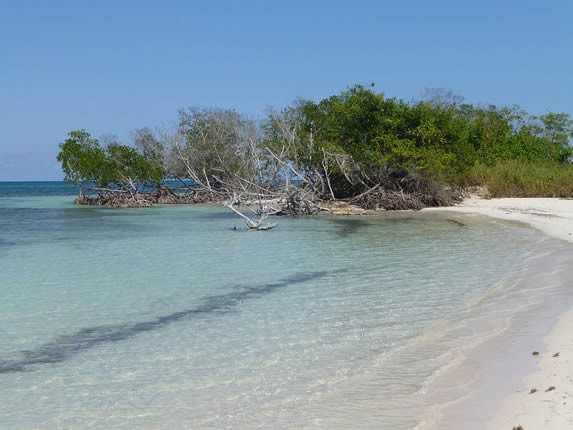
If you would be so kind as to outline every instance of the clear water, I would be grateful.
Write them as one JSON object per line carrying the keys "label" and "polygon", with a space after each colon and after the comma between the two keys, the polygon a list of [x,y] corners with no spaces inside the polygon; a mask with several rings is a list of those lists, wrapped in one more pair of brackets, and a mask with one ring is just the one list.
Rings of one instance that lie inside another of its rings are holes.
{"label": "clear water", "polygon": [[[499,329],[478,316],[517,285],[507,281],[508,273],[520,274],[531,260],[564,251],[554,244],[550,251],[545,237],[527,228],[465,216],[403,213],[376,217],[331,217],[281,218],[277,229],[259,234],[232,230],[242,222],[233,214],[216,207],[182,206],[120,210],[74,206],[68,192],[59,184],[17,187],[0,183],[0,428],[36,429],[73,428],[348,428],[414,428],[434,400],[428,393],[438,374],[456,360],[455,352]],[[447,392],[438,400],[449,401]]]}
{"label": "clear water", "polygon": [[28,181],[26,182],[0,182],[0,197],[12,197],[35,196],[70,196],[77,195],[78,191],[78,187],[74,185],[57,181],[50,181],[38,182]]}

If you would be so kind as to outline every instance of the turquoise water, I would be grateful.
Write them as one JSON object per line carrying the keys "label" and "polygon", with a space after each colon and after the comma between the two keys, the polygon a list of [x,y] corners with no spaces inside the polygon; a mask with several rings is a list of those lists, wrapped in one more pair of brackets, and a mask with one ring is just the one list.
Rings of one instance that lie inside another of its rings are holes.
{"label": "turquoise water", "polygon": [[0,182],[0,197],[12,197],[35,196],[70,196],[77,195],[78,191],[78,187],[72,184],[69,184],[58,181],[54,181],[36,182],[31,181],[27,182]]}
{"label": "turquoise water", "polygon": [[[333,217],[279,218],[277,230],[258,233],[233,231],[242,222],[233,214],[216,207],[183,206],[120,210],[73,206],[71,196],[58,195],[56,183],[43,193],[6,191],[6,184],[0,184],[0,405],[0,428],[36,429],[73,428],[345,428],[351,418],[355,428],[412,428],[432,400],[425,395],[437,372],[453,360],[446,352],[460,348],[492,328],[476,324],[469,331],[465,322],[475,307],[504,294],[504,276],[519,272],[527,260],[535,258],[548,239],[530,229],[466,216],[404,213],[374,217]],[[453,328],[455,336],[442,336]]]}

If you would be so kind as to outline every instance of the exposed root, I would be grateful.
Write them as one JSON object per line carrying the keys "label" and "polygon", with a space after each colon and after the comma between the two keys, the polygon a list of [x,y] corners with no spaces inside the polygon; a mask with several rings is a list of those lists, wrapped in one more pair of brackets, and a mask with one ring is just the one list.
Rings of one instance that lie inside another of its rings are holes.
{"label": "exposed root", "polygon": [[375,189],[370,192],[364,193],[356,197],[349,199],[349,203],[360,207],[367,210],[420,210],[427,207],[445,206],[449,206],[461,200],[461,196],[458,192],[442,190],[438,193],[431,194],[413,193],[406,193],[402,191],[386,191],[380,188]]}

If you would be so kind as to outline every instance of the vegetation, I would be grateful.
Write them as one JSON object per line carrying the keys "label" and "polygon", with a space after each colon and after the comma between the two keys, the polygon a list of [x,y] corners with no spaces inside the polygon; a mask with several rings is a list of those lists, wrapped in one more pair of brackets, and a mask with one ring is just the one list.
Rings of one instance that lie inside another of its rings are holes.
{"label": "vegetation", "polygon": [[[270,111],[263,121],[256,122],[233,110],[197,108],[181,110],[177,127],[172,130],[151,130],[146,128],[135,131],[132,147],[115,143],[102,146],[85,131],[73,131],[63,144],[58,157],[68,181],[81,184],[91,183],[95,196],[79,198],[79,202],[128,206],[146,205],[160,202],[221,201],[234,209],[237,204],[255,204],[255,211],[263,214],[312,213],[325,209],[322,200],[341,200],[369,209],[402,209],[451,204],[459,195],[459,190],[469,185],[485,185],[492,195],[539,195],[572,196],[571,165],[572,149],[568,143],[573,134],[573,123],[568,114],[550,113],[535,118],[517,107],[476,106],[464,104],[462,98],[444,90],[429,90],[421,101],[411,102],[389,98],[368,88],[356,86],[318,102],[301,100],[279,111]],[[181,181],[177,190],[161,184],[166,179]]]}
{"label": "vegetation", "polygon": [[[66,181],[80,186],[80,194],[77,203],[86,204],[107,204],[114,205],[114,201],[123,206],[149,206],[153,204],[141,196],[144,187],[158,188],[165,176],[165,171],[162,165],[153,162],[152,158],[141,153],[132,147],[115,143],[102,147],[97,139],[91,138],[90,134],[84,130],[70,132],[67,140],[60,145],[61,150],[57,158],[61,162]],[[99,195],[95,198],[91,198],[84,195],[85,184],[90,184],[90,189]]]}
{"label": "vegetation", "polygon": [[467,185],[484,187],[490,197],[573,197],[573,165],[569,163],[561,163],[538,161],[508,160],[491,166],[477,165],[470,170],[465,178]]}

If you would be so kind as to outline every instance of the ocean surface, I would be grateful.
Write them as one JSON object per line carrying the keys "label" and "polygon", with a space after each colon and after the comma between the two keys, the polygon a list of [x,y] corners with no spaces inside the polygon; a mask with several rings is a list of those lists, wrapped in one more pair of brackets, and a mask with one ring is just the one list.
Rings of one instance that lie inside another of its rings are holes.
{"label": "ocean surface", "polygon": [[166,206],[147,209],[112,209],[74,206],[75,186],[56,183],[0,183],[0,429],[146,429],[231,429],[344,428],[411,429],[431,423],[439,410],[469,393],[476,374],[458,371],[471,362],[471,349],[502,333],[516,314],[535,308],[543,312],[550,302],[572,303],[562,282],[531,282],[536,277],[563,274],[572,259],[568,247],[529,228],[470,215],[407,212],[377,216],[278,218],[276,230],[255,233],[232,230],[243,225],[238,216],[221,208],[205,206]]}

